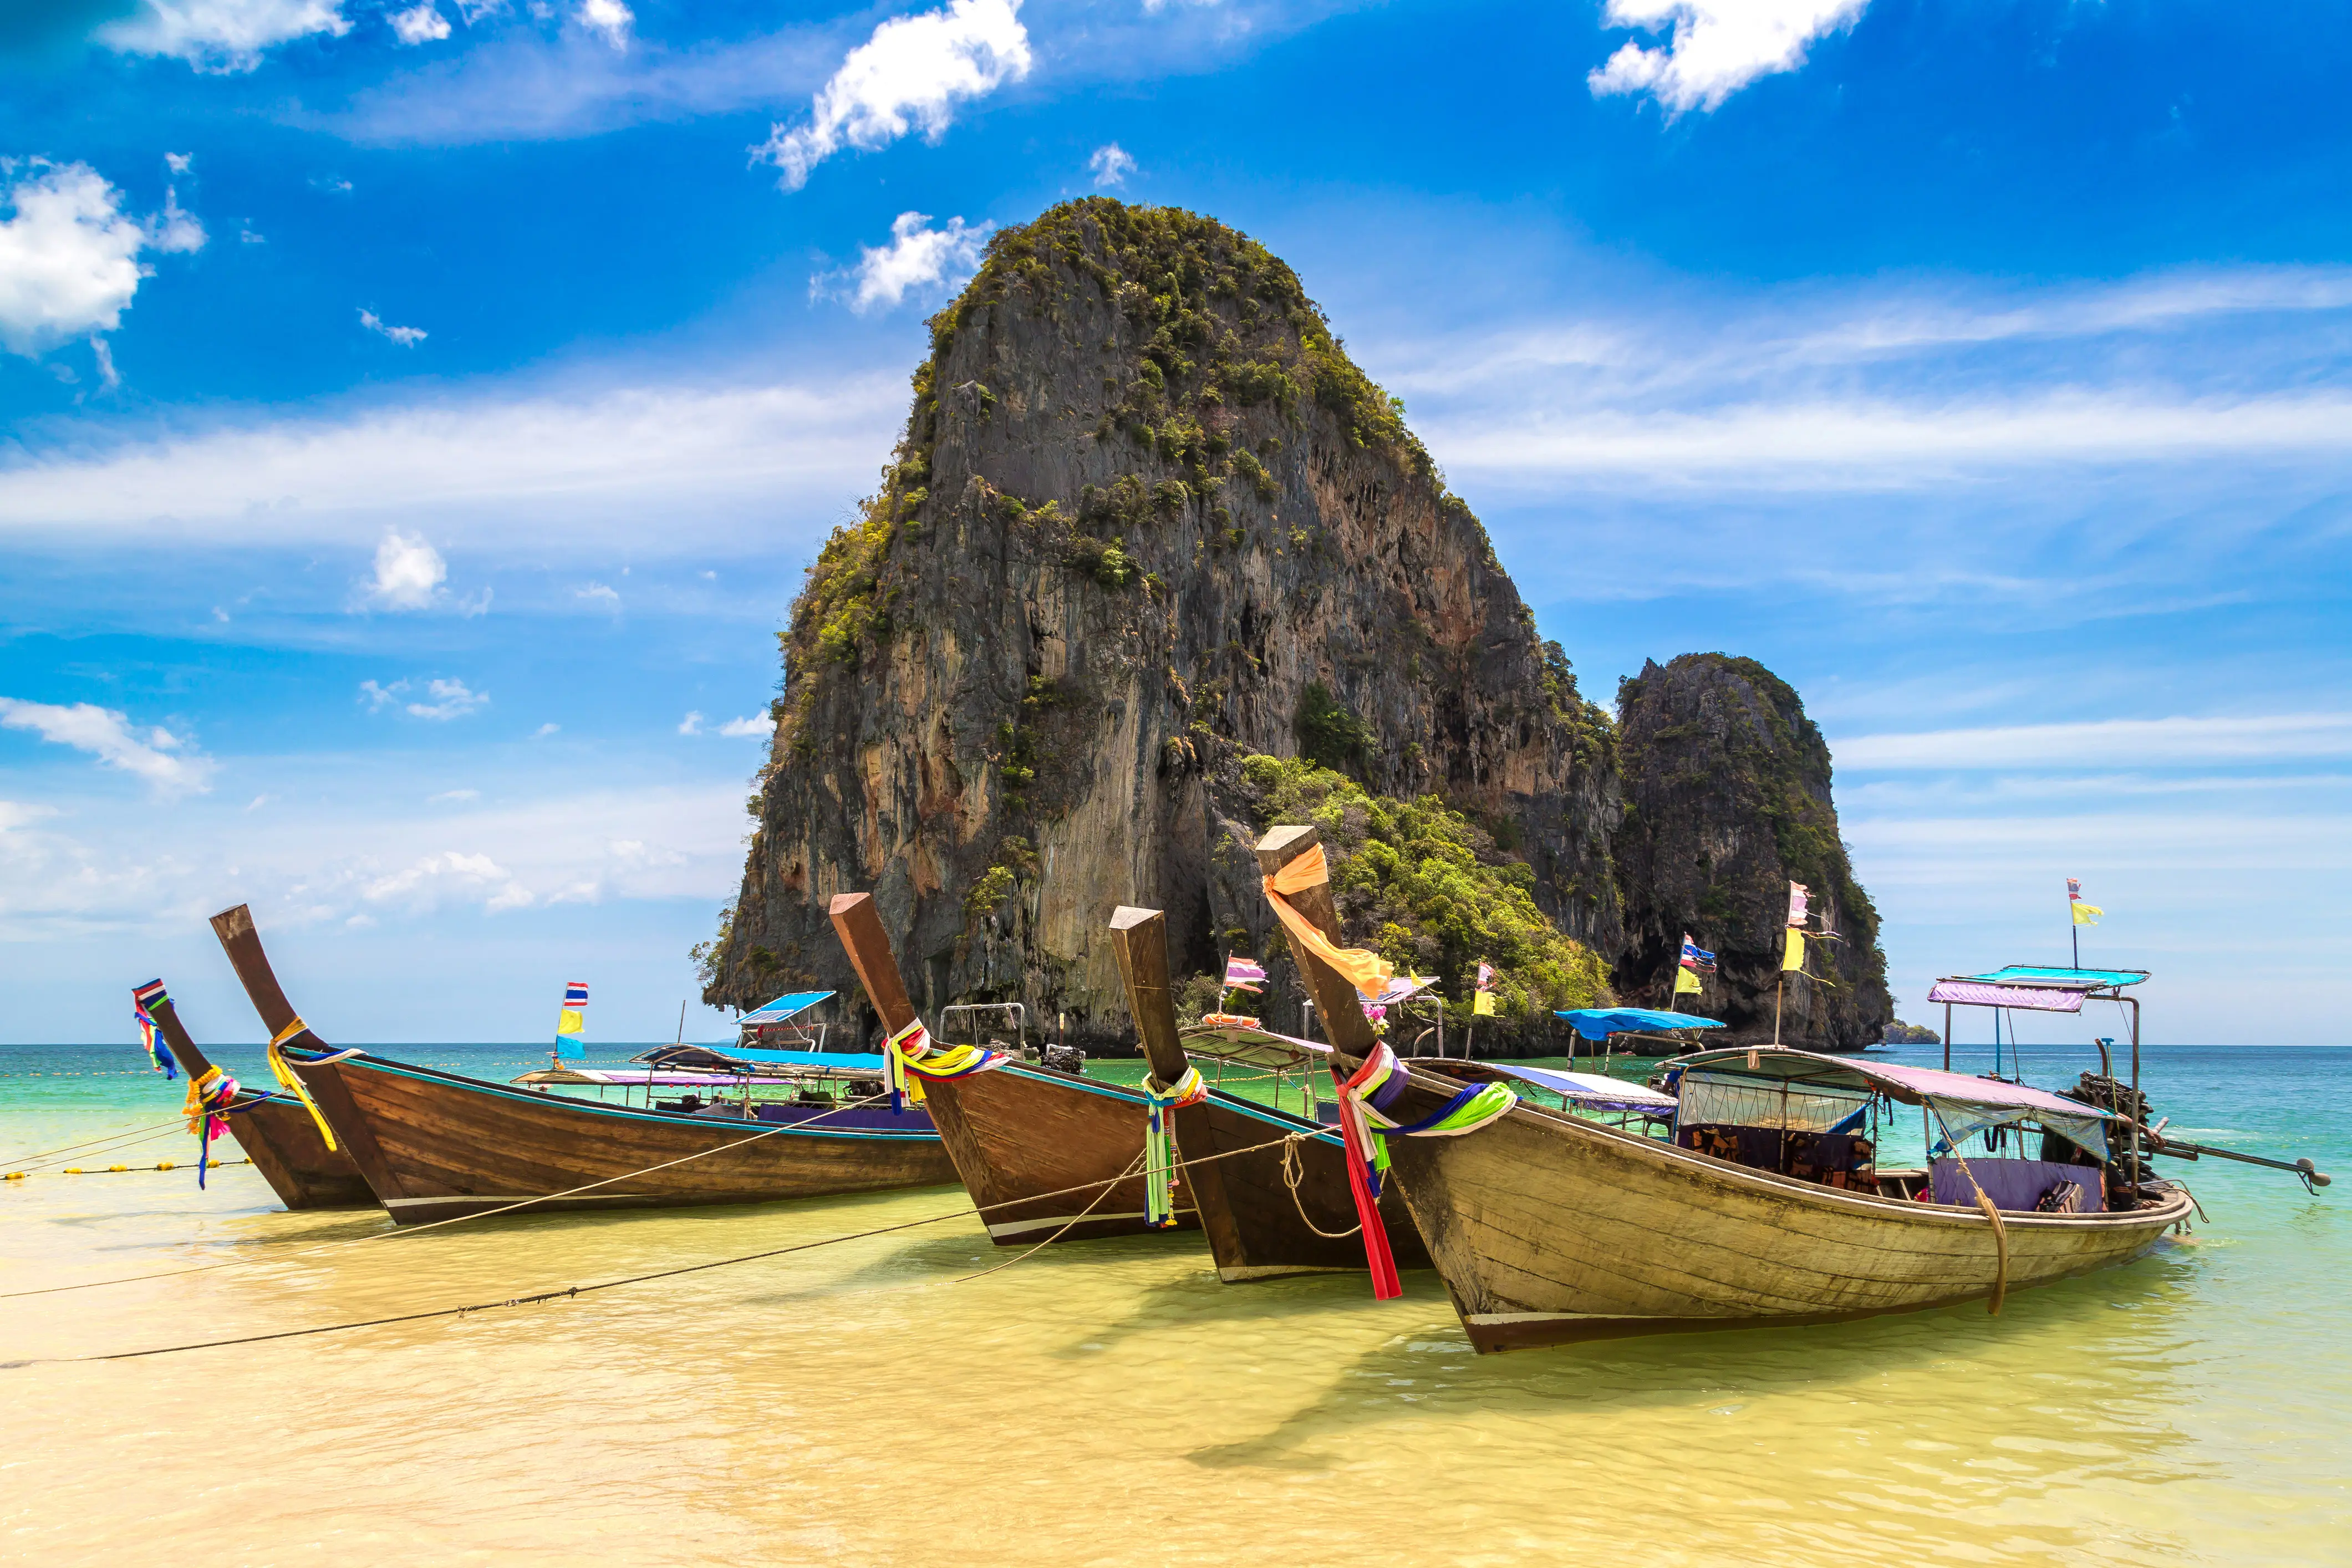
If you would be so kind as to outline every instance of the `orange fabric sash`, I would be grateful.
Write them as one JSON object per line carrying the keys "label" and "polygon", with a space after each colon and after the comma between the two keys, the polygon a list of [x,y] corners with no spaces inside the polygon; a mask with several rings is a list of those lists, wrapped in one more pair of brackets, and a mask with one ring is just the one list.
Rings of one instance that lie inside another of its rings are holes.
{"label": "orange fabric sash", "polygon": [[1262,883],[1267,900],[1292,940],[1349,982],[1361,994],[1377,1000],[1394,973],[1394,967],[1374,952],[1337,948],[1312,921],[1292,906],[1286,896],[1328,882],[1328,860],[1319,843],[1306,854],[1297,858]]}

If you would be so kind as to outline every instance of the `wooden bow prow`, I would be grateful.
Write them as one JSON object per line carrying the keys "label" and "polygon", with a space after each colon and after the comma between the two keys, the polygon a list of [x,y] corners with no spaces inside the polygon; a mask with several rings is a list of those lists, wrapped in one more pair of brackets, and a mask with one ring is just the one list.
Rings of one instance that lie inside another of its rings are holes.
{"label": "wooden bow prow", "polygon": [[1115,910],[1110,923],[1111,943],[1121,971],[1140,1041],[1153,1075],[1162,1086],[1173,1086],[1190,1068],[1190,1059],[1179,1038],[1178,1025],[1171,993],[1164,917],[1160,910],[1122,906]]}
{"label": "wooden bow prow", "polygon": [[[251,1002],[273,1039],[299,1017],[276,977],[257,933],[247,905],[240,904],[212,917],[210,923]],[[326,1044],[312,1036],[312,1043],[322,1049]]]}
{"label": "wooden bow prow", "polygon": [[870,1002],[881,1020],[886,1035],[894,1034],[915,1021],[917,1016],[903,984],[888,939],[870,893],[841,893],[831,900],[828,915]]}

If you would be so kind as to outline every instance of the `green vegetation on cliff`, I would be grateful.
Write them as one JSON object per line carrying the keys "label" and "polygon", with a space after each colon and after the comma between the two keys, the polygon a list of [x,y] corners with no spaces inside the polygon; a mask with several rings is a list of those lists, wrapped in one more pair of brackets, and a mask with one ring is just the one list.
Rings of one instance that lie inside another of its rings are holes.
{"label": "green vegetation on cliff", "polygon": [[1279,822],[1316,824],[1331,864],[1334,898],[1348,941],[1373,947],[1400,970],[1441,976],[1445,990],[1460,996],[1448,1014],[1467,1019],[1469,982],[1482,959],[1499,972],[1496,988],[1504,1017],[1517,1020],[1545,1019],[1553,1009],[1592,1005],[1609,1001],[1605,967],[1593,951],[1560,933],[1534,903],[1532,869],[1499,851],[1493,837],[1472,818],[1433,795],[1408,800],[1373,795],[1344,775],[1307,760],[1252,754],[1241,762],[1242,777],[1261,829]]}

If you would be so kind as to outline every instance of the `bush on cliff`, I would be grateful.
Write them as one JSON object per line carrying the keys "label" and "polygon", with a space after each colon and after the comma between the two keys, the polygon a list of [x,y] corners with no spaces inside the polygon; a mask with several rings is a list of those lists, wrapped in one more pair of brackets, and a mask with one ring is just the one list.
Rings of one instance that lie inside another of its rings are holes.
{"label": "bush on cliff", "polygon": [[1373,795],[1347,777],[1310,761],[1251,754],[1240,763],[1257,824],[1314,823],[1331,863],[1333,892],[1348,941],[1377,949],[1402,971],[1439,975],[1449,996],[1449,1018],[1467,1019],[1475,965],[1483,960],[1496,966],[1498,1004],[1505,1018],[1544,1020],[1552,1010],[1608,1003],[1605,966],[1587,946],[1561,934],[1533,901],[1531,868],[1497,851],[1493,837],[1467,816],[1431,795],[1412,801]]}

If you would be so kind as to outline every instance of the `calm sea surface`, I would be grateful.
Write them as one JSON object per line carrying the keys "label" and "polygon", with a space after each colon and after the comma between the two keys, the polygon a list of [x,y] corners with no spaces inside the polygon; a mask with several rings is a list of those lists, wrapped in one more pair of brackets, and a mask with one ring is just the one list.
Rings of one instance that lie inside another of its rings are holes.
{"label": "calm sea surface", "polygon": [[[2211,1162],[2164,1166],[2190,1184],[2210,1221],[2132,1266],[2015,1296],[1997,1319],[1977,1305],[1835,1327],[1666,1337],[1474,1357],[1433,1274],[1410,1275],[1402,1301],[1376,1304],[1360,1276],[1222,1287],[1196,1236],[1066,1245],[982,1279],[965,1278],[1003,1259],[971,1217],[561,1302],[124,1362],[0,1368],[0,1555],[50,1563],[730,1563],[814,1557],[850,1563],[2352,1563],[2352,1179],[2314,1198],[2285,1175]],[[502,1218],[385,1240],[377,1214],[286,1214],[249,1166],[216,1172],[198,1193],[169,1086],[128,1047],[0,1047],[0,1169],[36,1173],[0,1186],[0,1290],[16,1291],[247,1258],[249,1266],[0,1301],[0,1360],[92,1355],[479,1303],[845,1235],[964,1208],[961,1189],[692,1212]],[[2352,1174],[2352,1048],[2154,1048],[2144,1079],[2176,1133]],[[426,1046],[383,1052],[501,1079],[544,1058],[521,1047]],[[163,1124],[169,1131],[115,1152],[27,1159],[55,1147]],[[2054,1086],[2087,1062],[2029,1047],[2029,1076]],[[181,1169],[65,1176],[55,1167],[163,1160]],[[215,1053],[238,1077],[267,1081],[257,1050]]]}

